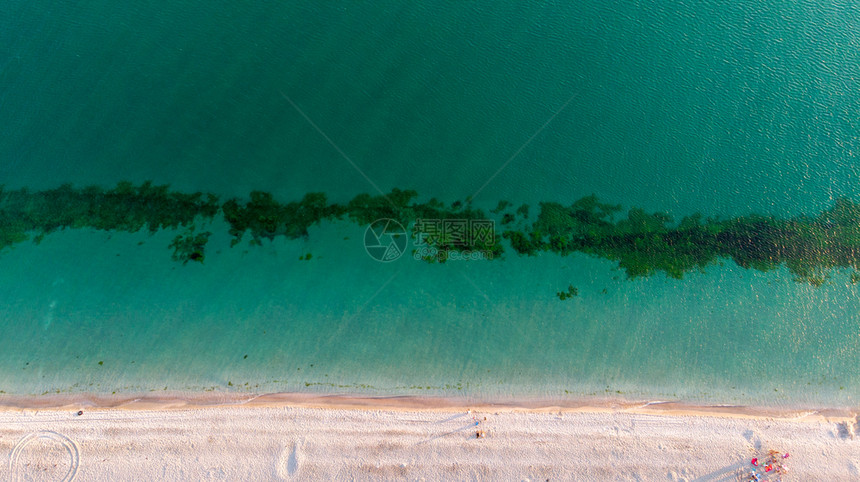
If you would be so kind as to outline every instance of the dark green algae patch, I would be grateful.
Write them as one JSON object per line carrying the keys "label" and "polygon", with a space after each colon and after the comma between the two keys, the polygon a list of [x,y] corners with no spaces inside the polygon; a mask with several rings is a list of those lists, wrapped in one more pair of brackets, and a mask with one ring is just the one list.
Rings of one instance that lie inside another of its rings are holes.
{"label": "dark green algae patch", "polygon": [[675,225],[666,213],[649,213],[637,208],[630,208],[625,216],[617,216],[621,211],[621,206],[602,203],[594,196],[588,196],[567,207],[557,203],[541,203],[538,219],[526,231],[506,231],[503,235],[518,253],[532,255],[539,251],[551,251],[563,256],[577,251],[617,262],[630,279],[662,272],[672,278],[681,279],[685,273],[703,270],[707,266],[726,258],[731,259],[739,266],[768,272],[784,264],[798,281],[818,286],[825,282],[834,268],[850,268],[855,270],[850,279],[855,284],[860,278],[860,211],[860,205],[847,199],[838,199],[833,207],[814,217],[804,216],[782,219],[771,216],[752,215],[723,220],[716,218],[703,219],[699,214],[685,217]]}
{"label": "dark green algae patch", "polygon": [[198,215],[208,219],[214,217],[220,209],[217,196],[200,193],[188,194],[170,191],[168,186],[157,186],[147,181],[137,187],[129,182],[119,182],[115,188],[108,190],[95,186],[78,189],[66,184],[51,190],[32,192],[25,188],[11,191],[0,188],[0,251],[11,245],[28,239],[32,234],[36,242],[54,231],[69,228],[92,228],[102,230],[136,232],[145,227],[152,233],[162,229],[175,229],[181,226],[189,226]]}
{"label": "dark green algae patch", "polygon": [[[490,212],[503,233],[481,238],[466,247],[442,236],[436,239],[437,252],[469,250],[491,252],[496,260],[504,253],[503,237],[517,254],[529,256],[548,251],[564,257],[577,252],[613,261],[632,279],[661,272],[672,278],[682,278],[685,273],[704,270],[708,266],[729,258],[742,267],[766,272],[784,264],[797,281],[819,286],[827,280],[833,269],[848,268],[855,270],[850,276],[851,283],[860,282],[860,204],[839,198],[831,208],[816,216],[799,216],[785,219],[756,214],[728,219],[704,218],[698,214],[685,217],[676,223],[665,213],[649,213],[634,207],[624,212],[621,206],[604,203],[592,194],[567,206],[553,202],[540,203],[538,214],[530,224],[528,205],[515,208],[505,200]],[[221,203],[215,194],[172,192],[167,185],[120,183],[110,190],[95,186],[76,188],[68,184],[47,191],[0,190],[0,254],[6,248],[29,239],[36,241],[59,229],[80,228],[131,232],[186,228],[172,241],[173,258],[181,263],[205,261],[205,247],[211,232],[195,232],[195,220],[210,220],[221,214],[229,224],[234,246],[248,233],[252,246],[282,236],[292,239],[308,236],[308,229],[323,220],[346,219],[364,226],[382,218],[395,219],[404,226],[413,226],[417,219],[490,219],[485,212],[458,201],[450,205],[434,199],[418,204],[416,191],[395,189],[386,195],[360,194],[345,204],[329,203],[324,193],[308,193],[299,201],[281,203],[265,191],[251,191],[249,200],[231,199]],[[445,262],[445,256],[425,256],[427,262]]]}

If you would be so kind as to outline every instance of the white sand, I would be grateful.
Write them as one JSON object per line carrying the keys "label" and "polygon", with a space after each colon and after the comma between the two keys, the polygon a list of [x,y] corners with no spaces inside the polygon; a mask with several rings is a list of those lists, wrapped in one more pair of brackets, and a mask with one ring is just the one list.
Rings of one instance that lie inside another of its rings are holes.
{"label": "white sand", "polygon": [[[165,408],[85,408],[82,417],[74,414],[78,407],[39,409],[6,408],[0,412],[0,454],[8,458],[0,464],[0,480],[62,480],[64,476],[74,476],[76,480],[347,480],[351,479],[468,480],[736,480],[740,469],[748,466],[750,457],[772,448],[790,453],[788,480],[860,480],[860,416],[832,418],[819,414],[795,414],[790,418],[738,415],[707,415],[645,409],[519,409],[507,407],[477,407],[470,413],[455,407],[433,409],[417,407],[413,400],[410,408],[374,409],[315,408],[284,403],[196,408],[161,406]],[[476,438],[476,430],[486,431],[486,438]]]}

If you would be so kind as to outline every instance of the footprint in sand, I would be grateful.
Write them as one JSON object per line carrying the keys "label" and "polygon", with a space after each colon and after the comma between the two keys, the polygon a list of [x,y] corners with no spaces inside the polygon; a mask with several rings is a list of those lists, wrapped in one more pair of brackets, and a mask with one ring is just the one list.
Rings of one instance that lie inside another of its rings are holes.
{"label": "footprint in sand", "polygon": [[852,423],[847,421],[843,421],[836,424],[837,430],[837,434],[838,438],[845,440],[849,439],[853,440],[855,436],[855,431]]}
{"label": "footprint in sand", "polygon": [[276,468],[278,477],[283,480],[288,480],[296,476],[300,468],[301,462],[301,455],[300,453],[302,442],[298,441],[284,447],[278,459]]}
{"label": "footprint in sand", "polygon": [[18,442],[11,453],[9,465],[9,472],[13,481],[34,480],[60,480],[66,482],[70,482],[75,479],[80,461],[79,449],[76,443],[64,435],[51,431],[42,431],[29,434]]}
{"label": "footprint in sand", "polygon": [[751,430],[747,430],[743,432],[744,438],[751,444],[755,450],[762,450],[762,443],[760,438]]}

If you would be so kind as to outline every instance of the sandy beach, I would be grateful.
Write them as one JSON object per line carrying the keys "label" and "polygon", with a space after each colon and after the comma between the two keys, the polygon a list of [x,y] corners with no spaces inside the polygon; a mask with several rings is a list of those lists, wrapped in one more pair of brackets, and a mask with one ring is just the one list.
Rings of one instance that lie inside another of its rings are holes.
{"label": "sandy beach", "polygon": [[209,395],[186,401],[171,397],[134,399],[84,397],[39,399],[39,407],[24,408],[25,399],[4,398],[0,419],[0,450],[7,458],[0,466],[0,480],[351,480],[355,479],[462,480],[735,480],[750,467],[751,457],[762,457],[770,449],[789,454],[787,480],[848,480],[860,478],[860,417],[850,412],[786,411],[771,413],[734,407],[685,407],[669,404],[626,404],[614,402],[599,406],[541,406],[537,403],[466,406],[456,400],[421,398],[354,398],[339,396],[273,395],[244,399]]}

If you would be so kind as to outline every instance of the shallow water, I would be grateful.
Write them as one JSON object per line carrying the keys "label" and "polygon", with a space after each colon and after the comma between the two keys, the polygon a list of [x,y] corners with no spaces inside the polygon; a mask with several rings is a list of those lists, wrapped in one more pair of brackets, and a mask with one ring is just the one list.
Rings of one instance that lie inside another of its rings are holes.
{"label": "shallow water", "polygon": [[[136,7],[92,1],[60,6],[11,0],[0,16],[0,185],[35,189],[153,179],[182,191],[210,190],[224,199],[262,189],[287,202],[317,190],[342,203],[359,193],[407,187],[449,203],[472,196],[474,206],[490,209],[499,201],[569,203],[592,192],[609,202],[682,216],[698,211],[708,216],[817,214],[843,196],[858,200],[858,66],[860,9],[854,5],[675,3],[604,5],[597,1],[550,7],[536,2],[406,6],[394,2],[326,7],[261,2],[238,8],[228,2],[187,1]],[[842,272],[819,288],[796,283],[785,269],[762,273],[726,263],[677,280],[656,276],[630,281],[609,262],[584,255],[520,257],[509,249],[504,260],[428,264],[407,258],[379,264],[363,250],[364,225],[326,221],[303,239],[231,247],[224,221],[215,219],[204,263],[181,264],[170,259],[171,230],[154,235],[68,230],[0,251],[0,389],[8,393],[176,390],[310,390],[386,394],[447,394],[489,398],[615,396],[729,403],[850,405],[860,397],[860,348],[857,286]],[[562,302],[554,294],[576,285],[580,296]]]}

